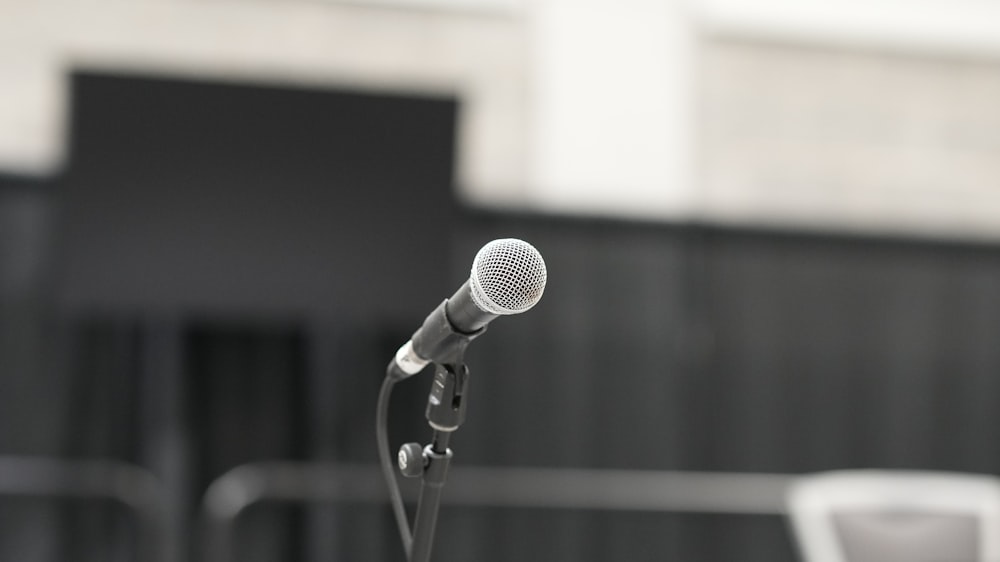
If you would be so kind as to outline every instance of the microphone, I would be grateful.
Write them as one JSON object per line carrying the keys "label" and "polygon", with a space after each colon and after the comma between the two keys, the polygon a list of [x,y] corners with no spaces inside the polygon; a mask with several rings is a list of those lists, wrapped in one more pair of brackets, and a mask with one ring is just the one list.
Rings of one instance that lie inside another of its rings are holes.
{"label": "microphone", "polygon": [[469,341],[483,333],[490,322],[502,315],[518,314],[529,310],[540,300],[546,284],[547,272],[543,258],[531,244],[518,239],[508,238],[491,241],[481,248],[473,261],[470,278],[452,296],[441,303],[425,320],[422,325],[398,351],[389,366],[388,372],[391,377],[398,380],[418,373],[430,362],[446,362],[459,356]]}

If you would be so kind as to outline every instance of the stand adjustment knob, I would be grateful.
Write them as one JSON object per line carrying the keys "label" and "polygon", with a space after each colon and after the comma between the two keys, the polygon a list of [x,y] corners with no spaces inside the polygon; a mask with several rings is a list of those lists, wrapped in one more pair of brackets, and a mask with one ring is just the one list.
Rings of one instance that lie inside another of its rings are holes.
{"label": "stand adjustment knob", "polygon": [[404,477],[417,477],[423,474],[425,463],[423,449],[419,443],[407,443],[400,447],[397,460],[400,471]]}

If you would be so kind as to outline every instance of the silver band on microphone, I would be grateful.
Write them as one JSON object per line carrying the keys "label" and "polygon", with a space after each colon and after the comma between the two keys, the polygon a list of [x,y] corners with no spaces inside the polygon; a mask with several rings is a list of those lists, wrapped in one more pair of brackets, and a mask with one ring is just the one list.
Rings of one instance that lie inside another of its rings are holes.
{"label": "silver band on microphone", "polygon": [[430,361],[422,358],[413,350],[412,340],[409,340],[396,352],[395,359],[396,366],[407,375],[413,375],[421,371]]}

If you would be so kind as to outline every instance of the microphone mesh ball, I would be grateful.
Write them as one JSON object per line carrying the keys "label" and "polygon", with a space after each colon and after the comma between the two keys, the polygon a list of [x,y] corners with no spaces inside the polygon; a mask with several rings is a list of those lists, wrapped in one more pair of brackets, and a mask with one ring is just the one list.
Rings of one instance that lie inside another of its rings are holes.
{"label": "microphone mesh ball", "polygon": [[516,239],[499,239],[488,243],[478,252],[474,260],[470,277],[471,295],[474,303],[482,310],[499,315],[508,315],[522,313],[534,306],[540,300],[545,287],[547,276],[546,266],[540,253],[529,243]]}

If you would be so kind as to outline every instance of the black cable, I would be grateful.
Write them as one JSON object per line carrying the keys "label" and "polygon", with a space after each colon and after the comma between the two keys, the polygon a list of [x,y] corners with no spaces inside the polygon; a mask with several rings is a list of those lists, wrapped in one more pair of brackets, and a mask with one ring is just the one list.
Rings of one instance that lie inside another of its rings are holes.
{"label": "black cable", "polygon": [[376,431],[379,457],[381,466],[389,491],[390,498],[404,548],[408,557],[411,550],[413,540],[405,507],[396,477],[394,465],[389,454],[388,423],[388,413],[391,391],[397,380],[390,376],[386,376],[384,380],[379,394],[376,415]]}

